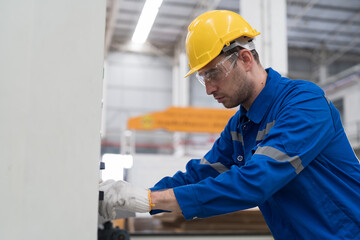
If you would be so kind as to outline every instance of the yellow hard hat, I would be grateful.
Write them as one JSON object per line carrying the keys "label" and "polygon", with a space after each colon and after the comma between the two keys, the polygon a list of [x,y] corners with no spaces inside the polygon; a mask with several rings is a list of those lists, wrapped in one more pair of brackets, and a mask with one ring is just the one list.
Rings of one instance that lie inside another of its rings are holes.
{"label": "yellow hard hat", "polygon": [[219,55],[224,46],[228,46],[230,42],[240,37],[244,36],[252,38],[260,34],[254,29],[238,14],[234,12],[225,10],[216,10],[207,12],[197,17],[189,26],[186,41],[186,53],[188,58],[190,70],[185,77],[186,77],[199,70]]}

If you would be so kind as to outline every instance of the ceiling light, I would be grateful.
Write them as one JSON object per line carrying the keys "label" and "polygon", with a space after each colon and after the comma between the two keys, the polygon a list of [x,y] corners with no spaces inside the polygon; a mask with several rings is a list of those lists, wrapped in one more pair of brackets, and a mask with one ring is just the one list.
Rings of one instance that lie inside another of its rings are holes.
{"label": "ceiling light", "polygon": [[161,6],[163,0],[147,0],[144,6],[141,14],[136,27],[134,34],[132,38],[132,41],[138,43],[144,43],[146,40],[148,36],[156,17],[160,6]]}

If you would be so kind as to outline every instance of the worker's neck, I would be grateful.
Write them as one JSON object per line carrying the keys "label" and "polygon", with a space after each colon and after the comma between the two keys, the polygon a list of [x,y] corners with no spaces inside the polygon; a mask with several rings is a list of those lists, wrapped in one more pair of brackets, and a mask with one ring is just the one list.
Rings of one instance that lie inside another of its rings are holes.
{"label": "worker's neck", "polygon": [[248,111],[251,107],[253,103],[265,86],[266,85],[267,73],[265,69],[260,65],[262,64],[254,64],[253,68],[248,72],[248,76],[253,82],[253,92],[248,102],[241,105]]}

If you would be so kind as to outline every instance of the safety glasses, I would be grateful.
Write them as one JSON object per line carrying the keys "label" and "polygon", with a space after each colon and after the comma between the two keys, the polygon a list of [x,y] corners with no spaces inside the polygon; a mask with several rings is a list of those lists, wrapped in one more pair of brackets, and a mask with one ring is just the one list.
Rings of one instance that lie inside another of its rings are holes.
{"label": "safety glasses", "polygon": [[[238,52],[235,52],[230,55],[226,57],[221,61],[217,63],[214,67],[208,70],[203,74],[200,75],[197,71],[196,77],[200,83],[204,86],[205,86],[205,82],[208,84],[212,85],[217,83],[221,80],[226,78],[230,73],[234,67],[236,63],[236,59],[238,58]],[[226,62],[229,61],[229,63]]]}

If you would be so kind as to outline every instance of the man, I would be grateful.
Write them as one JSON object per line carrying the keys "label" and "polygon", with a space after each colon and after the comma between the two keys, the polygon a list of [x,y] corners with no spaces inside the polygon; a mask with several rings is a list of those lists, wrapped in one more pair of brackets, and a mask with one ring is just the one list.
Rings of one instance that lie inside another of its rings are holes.
{"label": "man", "polygon": [[197,72],[197,77],[205,86],[206,92],[227,108],[232,108],[240,105],[240,109],[230,120],[210,151],[201,159],[194,159],[188,162],[186,172],[178,172],[172,177],[165,177],[150,190],[139,189],[126,182],[107,181],[99,187],[105,192],[105,199],[99,206],[100,213],[107,218],[114,217],[114,209],[119,208],[132,211],[156,213],[162,211],[181,212],[186,219],[201,218],[228,213],[258,206],[262,213],[275,239],[360,239],[360,165],[345,135],[338,112],[319,87],[307,81],[288,80],[272,69],[262,69],[252,39],[259,34],[238,14],[228,11],[212,11],[202,14],[190,24],[186,43],[186,47],[190,70],[187,76]]}

